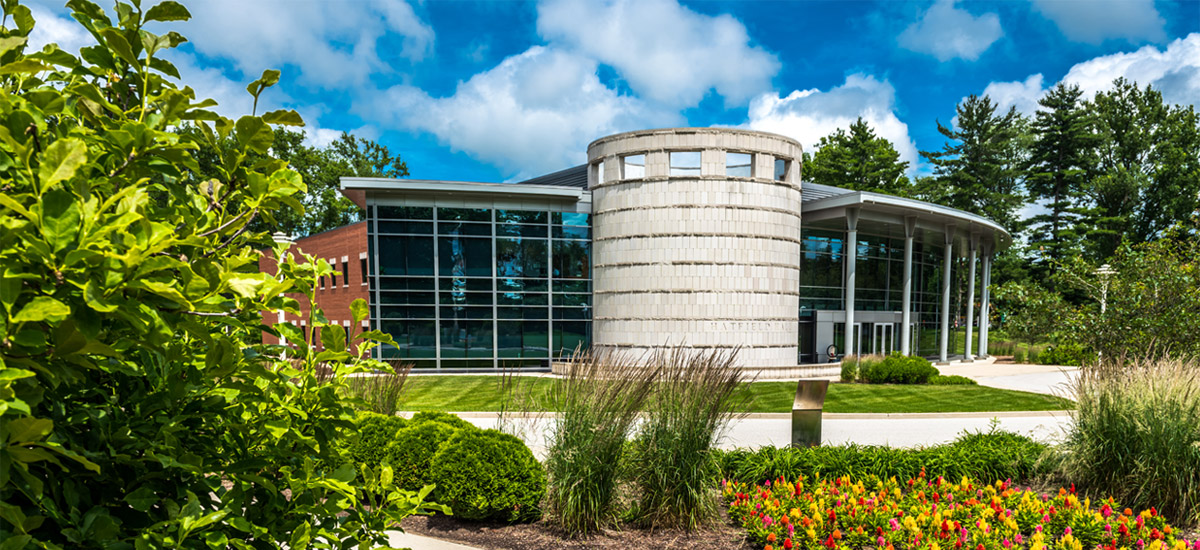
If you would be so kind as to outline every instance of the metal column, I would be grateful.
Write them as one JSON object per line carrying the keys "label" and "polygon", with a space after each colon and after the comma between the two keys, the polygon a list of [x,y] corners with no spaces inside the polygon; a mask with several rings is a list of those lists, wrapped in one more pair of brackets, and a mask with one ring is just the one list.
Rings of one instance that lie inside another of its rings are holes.
{"label": "metal column", "polygon": [[856,271],[857,235],[857,223],[860,211],[856,208],[850,208],[846,210],[847,230],[847,235],[844,247],[844,256],[846,264],[846,275],[844,283],[845,313],[845,346],[844,355],[850,355],[855,353],[855,339],[854,324],[855,302]]}
{"label": "metal column", "polygon": [[978,348],[978,356],[982,358],[990,355],[988,352],[988,339],[990,319],[990,279],[992,246],[985,247],[982,260],[983,264],[981,309],[980,316],[980,332]]}
{"label": "metal column", "polygon": [[912,283],[912,263],[914,238],[916,223],[916,217],[910,216],[905,218],[905,244],[903,262],[903,275],[901,337],[901,353],[906,356],[911,355],[911,305]]}
{"label": "metal column", "polygon": [[968,282],[967,309],[966,328],[966,337],[964,347],[964,361],[973,361],[974,357],[971,351],[971,345],[973,333],[976,262],[977,249],[979,238],[979,234],[971,234],[969,241]]}
{"label": "metal column", "polygon": [[947,225],[945,229],[945,237],[944,260],[942,280],[941,321],[940,328],[939,361],[946,364],[949,359],[948,353],[950,322],[950,298],[951,276],[951,267],[953,256],[953,239],[954,225]]}

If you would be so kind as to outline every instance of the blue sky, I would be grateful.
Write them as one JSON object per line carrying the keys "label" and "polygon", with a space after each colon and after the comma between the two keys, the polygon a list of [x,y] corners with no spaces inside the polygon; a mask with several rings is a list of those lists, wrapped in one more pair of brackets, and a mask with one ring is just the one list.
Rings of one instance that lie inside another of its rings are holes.
{"label": "blue sky", "polygon": [[[170,26],[192,41],[170,55],[189,86],[218,101],[226,116],[245,114],[251,106],[243,87],[268,67],[283,70],[282,83],[264,98],[265,108],[295,107],[307,120],[310,142],[324,145],[344,130],[376,139],[404,157],[414,178],[483,181],[515,181],[584,162],[587,142],[614,132],[661,126],[738,126],[777,132],[796,138],[810,151],[820,137],[862,116],[895,145],[916,172],[926,171],[916,152],[942,147],[934,120],[951,123],[956,103],[970,94],[988,94],[1003,105],[1031,113],[1039,96],[1061,79],[1078,84],[1090,95],[1120,75],[1161,89],[1169,101],[1200,106],[1200,1],[1108,0],[1048,0],[989,2],[810,1],[680,2],[676,0],[431,2],[392,0],[205,0],[187,3],[194,20]],[[53,41],[73,51],[91,41],[58,2],[34,2],[35,43]]]}

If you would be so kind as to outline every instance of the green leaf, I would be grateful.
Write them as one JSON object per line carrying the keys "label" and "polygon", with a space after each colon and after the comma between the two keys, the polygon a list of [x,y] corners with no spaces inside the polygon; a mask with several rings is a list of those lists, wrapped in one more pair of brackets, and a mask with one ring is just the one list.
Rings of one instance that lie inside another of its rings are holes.
{"label": "green leaf", "polygon": [[290,430],[290,422],[286,419],[277,419],[266,422],[264,426],[266,429],[274,439],[278,440],[284,436]]}
{"label": "green leaf", "polygon": [[9,421],[7,427],[9,444],[25,444],[39,442],[49,435],[53,429],[53,421],[46,419],[26,417]]}
{"label": "green leaf", "polygon": [[69,138],[58,140],[51,144],[40,157],[39,175],[42,191],[57,183],[72,178],[80,166],[87,162],[87,152],[85,144],[80,139]]}
{"label": "green leaf", "polygon": [[35,376],[34,372],[27,370],[15,368],[0,368],[0,382],[16,380]]}
{"label": "green leaf", "polygon": [[33,30],[35,22],[30,9],[26,6],[22,5],[17,5],[12,9],[11,13],[19,31],[23,34],[28,34]]}
{"label": "green leaf", "polygon": [[249,276],[231,276],[226,282],[230,289],[239,295],[246,298],[251,298],[255,296],[257,291],[265,282],[261,277]]}
{"label": "green leaf", "polygon": [[235,133],[239,144],[259,153],[266,154],[274,138],[274,131],[260,117],[244,116],[238,119],[235,126]]}
{"label": "green leaf", "polygon": [[100,35],[105,39],[107,46],[123,60],[130,65],[135,67],[139,66],[139,62],[129,42],[119,29],[112,27],[107,27],[99,30]]}
{"label": "green leaf", "polygon": [[305,124],[301,116],[294,110],[275,110],[263,114],[262,118],[266,123],[293,126],[304,126]]}
{"label": "green leaf", "polygon": [[326,325],[321,327],[321,341],[323,346],[326,351],[331,351],[336,352],[345,350],[346,346],[346,331],[339,325]]}
{"label": "green leaf", "polygon": [[39,322],[43,321],[56,322],[64,319],[71,314],[70,307],[51,297],[39,296],[24,306],[12,319],[13,323],[26,322]]}
{"label": "green leaf", "polygon": [[75,241],[78,234],[81,215],[79,209],[79,204],[75,197],[70,192],[63,189],[53,189],[43,195],[42,202],[41,229],[46,242],[50,245],[52,251],[57,252],[62,250]]}
{"label": "green leaf", "polygon": [[174,1],[168,0],[152,6],[145,14],[144,21],[188,21],[191,17],[190,12],[182,5]]}
{"label": "green leaf", "polygon": [[0,75],[17,74],[34,74],[52,69],[53,68],[40,62],[28,58],[19,60],[0,66]]}
{"label": "green leaf", "polygon": [[24,45],[27,41],[27,37],[23,36],[10,36],[8,37],[0,38],[0,55],[2,55],[13,49]]}
{"label": "green leaf", "polygon": [[355,326],[358,325],[369,317],[369,307],[366,300],[360,298],[353,301],[350,308]]}
{"label": "green leaf", "polygon": [[146,485],[143,485],[133,492],[126,495],[123,500],[136,510],[141,512],[145,512],[149,510],[160,500],[155,492]]}

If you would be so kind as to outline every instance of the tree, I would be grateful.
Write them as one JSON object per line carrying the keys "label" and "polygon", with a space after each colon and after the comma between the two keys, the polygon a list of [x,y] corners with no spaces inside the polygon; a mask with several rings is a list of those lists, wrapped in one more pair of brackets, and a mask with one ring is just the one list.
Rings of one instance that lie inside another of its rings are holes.
{"label": "tree", "polygon": [[822,137],[815,154],[804,153],[803,171],[806,181],[859,191],[868,191],[908,197],[912,188],[910,182],[904,174],[910,164],[899,160],[899,154],[888,140],[876,135],[870,126],[860,116],[850,127],[849,133],[840,128],[826,137]]}
{"label": "tree", "polygon": [[1163,230],[1186,218],[1200,206],[1200,119],[1192,106],[1166,105],[1160,92],[1148,86],[1142,89],[1132,82],[1117,78],[1111,90],[1098,93],[1086,107],[1095,113],[1098,137],[1095,153],[1097,158],[1096,175],[1086,184],[1085,191],[1094,209],[1088,220],[1087,250],[1093,259],[1101,261],[1111,256],[1125,239],[1132,243],[1148,242],[1158,237]]}
{"label": "tree", "polygon": [[1004,320],[1000,325],[1006,333],[1018,342],[1024,341],[1031,350],[1033,344],[1052,338],[1052,334],[1059,328],[1062,318],[1068,311],[1067,306],[1060,295],[1034,282],[1019,282],[1011,281],[994,288],[992,299],[995,305],[994,314]]}
{"label": "tree", "polygon": [[1081,233],[1079,227],[1086,209],[1082,196],[1094,162],[1092,151],[1095,141],[1092,118],[1084,108],[1081,100],[1082,92],[1077,85],[1068,86],[1060,82],[1041,99],[1033,126],[1035,133],[1030,153],[1026,185],[1031,200],[1042,202],[1048,211],[1031,218],[1031,245],[1045,257],[1060,258],[1079,252]]}
{"label": "tree", "polygon": [[1013,108],[1003,115],[998,114],[990,98],[971,95],[956,107],[957,118],[953,129],[937,123],[938,131],[949,140],[940,151],[920,151],[921,155],[934,165],[935,177],[925,180],[917,193],[924,199],[984,216],[1015,232],[1022,227],[1015,213],[1027,201],[1022,191],[1023,166],[1029,138],[1028,121]]}
{"label": "tree", "polygon": [[[293,293],[311,298],[316,279],[333,272],[326,263],[281,256],[278,274],[260,273],[257,262],[263,250],[280,257],[286,248],[250,227],[258,218],[301,206],[296,196],[306,190],[299,174],[268,154],[274,137],[271,124],[303,124],[295,111],[277,111],[230,120],[206,109],[215,104],[176,84],[178,70],[156,54],[185,42],[175,31],[158,36],[146,28],[191,17],[183,5],[167,0],[144,10],[137,4],[116,3],[117,22],[91,1],[71,0],[66,4],[96,42],[77,57],[52,44],[28,54],[25,45],[35,25],[30,8],[5,0],[0,34],[0,320],[0,530],[5,548],[302,548],[318,542],[342,549],[384,543],[385,531],[406,515],[425,510],[425,495],[395,490],[388,468],[341,467],[334,443],[352,426],[353,400],[346,398],[345,376],[381,365],[360,355],[389,336],[378,333],[349,335],[314,306],[304,329],[285,322],[266,328],[288,345],[262,345],[261,312],[300,311]],[[247,88],[255,99],[279,79],[279,71],[267,71]],[[213,161],[206,179],[197,179],[200,151]],[[361,299],[351,309],[357,326],[369,309]],[[318,363],[334,373],[328,384],[316,375]],[[195,125],[194,135],[175,132],[185,121]],[[307,344],[315,338],[324,344],[319,353]],[[346,350],[353,335],[365,343]]]}

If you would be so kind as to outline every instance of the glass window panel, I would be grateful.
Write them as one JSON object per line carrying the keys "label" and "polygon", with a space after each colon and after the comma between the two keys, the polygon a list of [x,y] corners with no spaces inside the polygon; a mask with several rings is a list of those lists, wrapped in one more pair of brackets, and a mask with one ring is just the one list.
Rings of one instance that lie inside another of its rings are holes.
{"label": "glass window panel", "polygon": [[591,323],[586,321],[554,321],[552,324],[555,353],[556,357],[570,356],[579,347],[586,349],[590,344]]}
{"label": "glass window panel", "polygon": [[583,320],[590,319],[590,308],[569,308],[555,307],[553,314],[554,319]]}
{"label": "glass window panel", "polygon": [[543,293],[538,293],[502,292],[497,294],[497,304],[502,305],[546,305],[548,302],[548,295]]}
{"label": "glass window panel", "polygon": [[497,280],[497,287],[500,292],[546,292],[548,288],[548,282],[544,279],[516,279],[506,278]]}
{"label": "glass window panel", "polygon": [[789,160],[776,158],[774,164],[774,179],[778,181],[782,181],[786,180],[788,169],[789,169],[790,161]]}
{"label": "glass window panel", "polygon": [[380,250],[379,259],[381,274],[386,275],[433,275],[433,239],[429,237],[378,236]]}
{"label": "glass window panel", "polygon": [[441,369],[494,369],[495,367],[491,358],[485,359],[473,359],[465,360],[461,359],[447,360],[441,360]]}
{"label": "glass window panel", "polygon": [[529,357],[547,357],[549,344],[549,328],[546,322],[533,322],[507,321],[496,323],[498,348],[496,353],[500,357],[514,358]]}
{"label": "glass window panel", "polygon": [[381,219],[398,219],[421,220],[433,220],[433,207],[396,206],[378,205],[376,207],[377,217]]}
{"label": "glass window panel", "polygon": [[543,225],[527,225],[505,224],[500,224],[496,226],[496,235],[501,236],[536,237],[543,238],[547,237],[547,226]]}
{"label": "glass window panel", "polygon": [[388,292],[384,291],[379,293],[379,304],[386,304],[413,305],[430,304],[434,304],[434,296],[432,292]]}
{"label": "glass window panel", "polygon": [[556,238],[577,239],[591,239],[591,227],[575,226],[554,226],[553,236]]}
{"label": "glass window panel", "polygon": [[439,221],[460,221],[491,222],[491,213],[489,209],[448,208],[438,208],[437,216]]}
{"label": "glass window panel", "polygon": [[440,235],[490,236],[492,235],[491,225],[482,223],[466,223],[454,221],[446,222],[439,221],[437,230]]}
{"label": "glass window panel", "polygon": [[512,277],[545,278],[547,274],[547,249],[548,241],[540,239],[496,238],[497,275],[501,277]]}
{"label": "glass window panel", "polygon": [[445,305],[491,305],[493,294],[485,292],[471,292],[443,291],[439,293],[439,303]]}
{"label": "glass window panel", "polygon": [[586,226],[590,225],[590,215],[586,213],[558,212],[552,213],[552,219],[554,224],[565,225]]}
{"label": "glass window panel", "polygon": [[575,279],[581,279],[590,278],[591,274],[590,243],[585,241],[565,241],[555,240],[553,244],[553,274],[554,278]]}
{"label": "glass window panel", "polygon": [[591,282],[584,280],[553,280],[553,291],[558,292],[589,293],[591,292]]}
{"label": "glass window panel", "polygon": [[441,339],[441,357],[446,358],[469,358],[492,357],[492,340],[493,320],[443,320],[440,327]]}
{"label": "glass window panel", "polygon": [[631,155],[622,157],[623,179],[641,178],[645,177],[645,155]]}
{"label": "glass window panel", "polygon": [[380,221],[378,225],[378,233],[406,234],[433,234],[433,223],[421,221]]}
{"label": "glass window panel", "polygon": [[605,182],[605,169],[604,162],[600,161],[592,165],[592,180],[599,184]]}
{"label": "glass window panel", "polygon": [[726,175],[732,177],[752,177],[752,155],[745,153],[726,153]]}
{"label": "glass window panel", "polygon": [[379,308],[381,318],[390,319],[433,319],[435,316],[435,308],[431,306],[384,306]]}
{"label": "glass window panel", "polygon": [[508,319],[546,320],[549,313],[548,308],[544,307],[499,307],[497,310],[497,318]]}
{"label": "glass window panel", "polygon": [[457,292],[467,291],[488,292],[492,291],[492,280],[489,278],[441,278],[439,282],[440,290],[444,291]]}
{"label": "glass window panel", "polygon": [[383,290],[427,290],[432,291],[434,288],[434,279],[426,277],[378,277],[379,288]]}
{"label": "glass window panel", "polygon": [[496,221],[500,223],[523,224],[546,224],[548,216],[547,212],[541,211],[509,210],[496,210]]}
{"label": "glass window panel", "polygon": [[699,176],[701,171],[701,153],[698,151],[689,151],[687,152],[673,152],[669,153],[670,171],[670,176]]}
{"label": "glass window panel", "polygon": [[452,307],[440,307],[440,316],[443,324],[449,321],[468,319],[493,319],[493,309],[489,306],[478,307],[474,306],[465,307],[456,306]]}
{"label": "glass window panel", "polygon": [[442,276],[473,276],[488,277],[492,275],[492,239],[449,237],[439,237],[438,243],[439,249],[439,271]]}
{"label": "glass window panel", "polygon": [[398,321],[380,321],[380,330],[391,335],[396,342],[395,357],[404,358],[430,358],[435,357],[435,322],[431,320],[402,320]]}
{"label": "glass window panel", "polygon": [[561,294],[555,293],[554,298],[554,306],[586,306],[590,305],[590,294]]}
{"label": "glass window panel", "polygon": [[500,360],[500,369],[506,369],[539,368],[546,367],[547,358],[545,357],[534,359],[515,359],[509,358]]}

